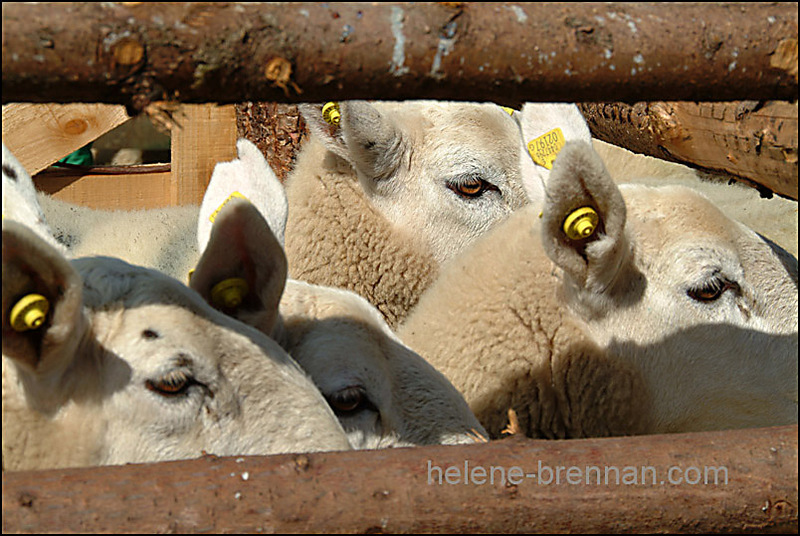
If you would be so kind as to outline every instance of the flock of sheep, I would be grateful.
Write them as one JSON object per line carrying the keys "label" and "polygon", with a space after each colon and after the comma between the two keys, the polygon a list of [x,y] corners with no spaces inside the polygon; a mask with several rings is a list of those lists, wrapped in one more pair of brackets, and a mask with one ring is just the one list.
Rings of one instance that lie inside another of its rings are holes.
{"label": "flock of sheep", "polygon": [[402,103],[347,101],[334,109],[302,105],[310,133],[284,188],[254,144],[240,139],[237,160],[217,164],[201,206],[132,212],[106,212],[70,205],[36,192],[29,174],[3,145],[3,468],[13,470],[172,460],[212,453],[221,456],[483,442],[502,437],[511,416],[518,431],[537,438],[568,438],[728,429],[798,423],[798,298],[796,202],[760,200],[754,189],[702,183],[689,168],[637,155],[594,141],[576,105],[527,103],[519,112],[488,104],[419,101]]}

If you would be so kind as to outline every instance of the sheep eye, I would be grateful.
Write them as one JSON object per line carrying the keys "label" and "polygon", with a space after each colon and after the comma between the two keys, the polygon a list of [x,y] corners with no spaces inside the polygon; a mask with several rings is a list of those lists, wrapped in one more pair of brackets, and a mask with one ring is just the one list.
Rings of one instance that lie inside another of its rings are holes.
{"label": "sheep eye", "polygon": [[454,182],[448,183],[447,187],[456,194],[464,198],[477,198],[487,191],[492,189],[496,190],[497,188],[481,178],[470,178],[462,182]]}
{"label": "sheep eye", "polygon": [[334,393],[328,397],[328,403],[337,414],[342,413],[352,413],[366,406],[368,403],[364,389],[359,386],[351,386],[343,389]]}
{"label": "sheep eye", "polygon": [[145,329],[142,333],[142,337],[146,339],[156,339],[160,337],[159,333],[154,330],[150,329]]}
{"label": "sheep eye", "polygon": [[715,277],[711,281],[696,288],[691,288],[687,291],[687,295],[694,300],[701,302],[711,302],[720,298],[726,290],[739,288],[736,283],[721,278]]}
{"label": "sheep eye", "polygon": [[185,371],[177,370],[169,373],[155,380],[148,380],[144,383],[148,389],[160,395],[167,397],[173,397],[183,395],[193,383],[196,383],[192,377]]}

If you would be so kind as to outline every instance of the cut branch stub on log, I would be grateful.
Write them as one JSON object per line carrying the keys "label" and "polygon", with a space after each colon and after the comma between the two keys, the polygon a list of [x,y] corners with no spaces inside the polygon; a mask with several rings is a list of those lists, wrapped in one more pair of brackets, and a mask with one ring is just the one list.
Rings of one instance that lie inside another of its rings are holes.
{"label": "cut branch stub on log", "polygon": [[246,101],[307,102],[352,99],[423,99],[490,101],[512,106],[528,101],[594,101],[792,99],[797,96],[797,3],[470,3],[466,2],[394,3],[109,3],[3,3],[2,102],[99,102],[124,104],[141,111],[152,101],[241,103]]}
{"label": "cut branch stub on log", "polygon": [[798,199],[798,102],[768,101],[740,101],[736,102],[643,102],[632,105],[621,103],[583,103],[579,104],[594,136],[602,140],[638,153],[649,155],[710,171],[727,173],[744,179],[766,193],[771,192],[796,200]]}

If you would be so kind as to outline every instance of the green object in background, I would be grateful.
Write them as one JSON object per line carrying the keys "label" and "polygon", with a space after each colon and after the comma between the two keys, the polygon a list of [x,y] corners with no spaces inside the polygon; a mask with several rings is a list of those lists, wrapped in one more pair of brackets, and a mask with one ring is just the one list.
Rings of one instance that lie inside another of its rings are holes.
{"label": "green object in background", "polygon": [[90,148],[92,144],[90,143],[85,146],[77,150],[58,161],[57,163],[63,163],[75,165],[82,165],[86,166],[94,164],[93,157]]}

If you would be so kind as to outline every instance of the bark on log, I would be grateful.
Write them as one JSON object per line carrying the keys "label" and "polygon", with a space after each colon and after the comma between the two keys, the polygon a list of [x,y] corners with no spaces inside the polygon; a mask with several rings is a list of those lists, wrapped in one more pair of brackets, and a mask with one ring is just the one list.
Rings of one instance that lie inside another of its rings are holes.
{"label": "bark on log", "polygon": [[97,468],[3,473],[3,532],[426,532],[603,532],[798,532],[798,427],[788,427],[703,433],[560,441],[510,439],[480,445],[232,458],[205,457],[197,460]]}
{"label": "bark on log", "polygon": [[258,147],[279,179],[283,182],[293,168],[296,155],[307,134],[305,122],[296,105],[272,103],[258,103],[249,102],[236,105],[237,136],[241,138],[246,138]]}
{"label": "bark on log", "polygon": [[709,171],[728,173],[756,185],[765,196],[774,193],[798,200],[798,113],[797,102],[767,101],[712,102],[643,102],[632,105],[621,103],[580,103],[579,107],[586,118],[594,137],[632,151],[688,165]]}
{"label": "bark on log", "polygon": [[417,98],[490,101],[513,106],[525,101],[593,101],[795,99],[797,94],[797,3],[479,3],[457,2],[415,3],[101,3],[3,3],[2,101],[123,103],[139,111],[155,100],[232,103],[251,101],[308,102],[359,98],[393,100]]}

